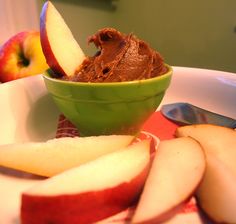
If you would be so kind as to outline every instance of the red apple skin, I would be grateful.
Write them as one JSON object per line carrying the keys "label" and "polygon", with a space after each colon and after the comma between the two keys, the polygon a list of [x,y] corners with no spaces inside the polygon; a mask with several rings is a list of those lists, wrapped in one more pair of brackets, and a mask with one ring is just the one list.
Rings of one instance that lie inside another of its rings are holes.
{"label": "red apple skin", "polygon": [[[25,77],[27,76],[39,74],[45,71],[48,67],[41,48],[40,40],[38,31],[23,31],[13,36],[6,42],[1,46],[0,51],[0,82],[6,82]],[[24,65],[22,59],[23,55],[28,62],[29,60],[29,65]],[[31,60],[34,60],[32,65]],[[27,56],[24,54],[28,54]]]}
{"label": "red apple skin", "polygon": [[26,36],[26,32],[24,32],[20,34],[14,37],[15,38],[11,38],[1,47],[0,58],[0,70],[2,74],[1,73],[0,80],[2,82],[6,82],[12,80],[17,79],[17,74],[11,73],[4,74],[5,72],[5,71],[4,67],[6,62],[10,60],[11,54],[14,54],[20,50],[19,47],[19,43],[22,43],[24,40]]}
{"label": "red apple skin", "polygon": [[149,163],[141,173],[129,182],[121,184],[113,188],[107,189],[100,191],[69,195],[47,196],[35,196],[24,194],[22,195],[21,216],[21,220],[22,224],[49,224],[47,223],[63,224],[67,223],[74,224],[84,224],[93,223],[115,214],[125,209],[134,204],[140,195],[149,171],[150,166]]}

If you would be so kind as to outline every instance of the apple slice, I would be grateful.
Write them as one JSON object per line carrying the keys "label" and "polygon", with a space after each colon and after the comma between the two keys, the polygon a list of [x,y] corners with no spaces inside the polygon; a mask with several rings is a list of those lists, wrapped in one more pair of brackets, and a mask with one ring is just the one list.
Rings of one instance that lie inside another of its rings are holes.
{"label": "apple slice", "polygon": [[133,140],[134,136],[124,135],[111,135],[109,136],[79,137],[72,138],[68,137],[53,139],[46,142],[40,142],[34,143],[34,142],[5,145],[0,146],[0,165],[3,166],[31,173],[44,176],[52,176],[65,170],[82,164],[94,159],[100,156],[120,149],[127,146]]}
{"label": "apple slice", "polygon": [[194,140],[187,137],[186,137],[162,141],[158,148],[149,174],[142,194],[133,218],[132,223],[161,223],[176,214],[176,213],[182,204],[193,195],[201,180],[204,174],[205,168],[205,155],[200,145]]}
{"label": "apple slice", "polygon": [[[207,155],[207,166],[206,173],[203,180],[198,189],[196,194],[197,194],[198,203],[210,218],[218,223],[236,223],[235,204],[236,206],[236,177],[235,175],[224,162],[220,161],[219,159],[212,155]],[[235,160],[235,167],[236,165],[236,158]]]}
{"label": "apple slice", "polygon": [[133,204],[140,194],[148,173],[150,164],[150,140],[145,140],[140,142],[133,144],[125,149],[121,150],[102,156],[97,159],[75,168],[73,168],[39,183],[27,191],[23,193],[22,197],[21,214],[21,218],[22,224],[47,223],[58,223],[56,224],[67,223],[74,224],[93,223],[119,212]]}
{"label": "apple slice", "polygon": [[50,67],[57,75],[62,76],[72,76],[78,68],[82,63],[85,58],[84,54],[76,40],[74,38],[72,33],[69,28],[60,14],[51,2],[47,1],[43,6],[40,17],[40,36],[42,48],[45,57],[47,62]]}
{"label": "apple slice", "polygon": [[215,221],[221,223],[236,223],[236,214],[235,210],[236,200],[236,132],[235,130],[224,127],[207,124],[203,124],[201,125],[191,125],[178,128],[176,134],[178,136],[190,136],[198,141],[204,149],[206,154],[207,164],[206,173],[201,184],[198,189],[197,193],[198,203],[207,214],[211,218]]}
{"label": "apple slice", "polygon": [[[206,152],[217,154],[217,155],[220,154],[224,157],[228,157],[232,159],[234,163],[234,158],[231,158],[228,154],[229,152],[236,153],[236,131],[232,129],[225,127],[209,124],[199,124],[197,125],[193,125],[183,126],[176,129],[176,134],[174,134],[178,137],[185,136],[189,136],[196,139],[196,140],[200,142]],[[222,153],[222,147],[224,147],[224,151],[228,152],[226,153]]]}

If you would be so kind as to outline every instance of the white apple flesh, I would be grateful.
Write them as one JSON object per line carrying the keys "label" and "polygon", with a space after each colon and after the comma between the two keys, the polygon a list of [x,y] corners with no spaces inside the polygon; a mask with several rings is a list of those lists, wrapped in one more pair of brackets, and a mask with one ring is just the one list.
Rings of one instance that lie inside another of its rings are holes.
{"label": "white apple flesh", "polygon": [[159,145],[154,160],[143,191],[133,218],[132,223],[143,224],[161,223],[176,214],[176,213],[183,203],[193,195],[203,176],[205,171],[205,157],[202,147],[194,140],[187,137],[186,137],[163,141]]}
{"label": "white apple flesh", "polygon": [[70,76],[74,75],[76,70],[77,70],[84,60],[85,56],[78,43],[74,38],[72,33],[69,28],[60,14],[51,2],[47,1],[43,6],[40,17],[40,36],[42,48],[47,62],[51,69],[59,76]]}
{"label": "white apple flesh", "polygon": [[213,220],[219,223],[236,223],[236,211],[235,213],[236,198],[236,131],[228,128],[207,124],[200,125],[191,125],[178,128],[176,134],[178,136],[190,136],[198,141],[202,146],[206,154],[207,164],[206,173],[196,193],[197,194],[198,202],[207,215]]}
{"label": "white apple flesh", "polygon": [[133,204],[140,194],[149,171],[150,161],[150,140],[144,140],[144,141],[133,144],[125,149],[121,150],[102,156],[97,159],[75,168],[66,171],[60,174],[45,180],[23,193],[22,197],[21,214],[21,218],[22,224],[30,224],[55,223],[59,224],[66,223],[74,224],[93,223],[119,212]]}
{"label": "white apple flesh", "polygon": [[198,200],[198,202],[202,208],[209,217],[210,218],[218,223],[232,223],[232,224],[236,223],[235,207],[236,203],[236,177],[234,173],[228,168],[226,164],[223,163],[214,156],[208,154],[207,159],[207,170],[203,180],[198,189],[196,193]]}
{"label": "white apple flesh", "polygon": [[0,165],[3,166],[47,177],[52,176],[73,167],[78,166],[94,159],[105,154],[113,152],[129,145],[134,137],[129,135],[110,135],[108,136],[77,137],[73,138],[67,137],[49,140],[46,142],[35,142],[21,143],[5,145],[0,145]]}

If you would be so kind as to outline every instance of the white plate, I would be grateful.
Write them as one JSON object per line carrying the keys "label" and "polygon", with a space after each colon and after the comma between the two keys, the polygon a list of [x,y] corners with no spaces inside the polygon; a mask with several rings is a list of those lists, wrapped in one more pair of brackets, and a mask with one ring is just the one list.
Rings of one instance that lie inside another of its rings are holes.
{"label": "white plate", "polygon": [[[0,144],[5,144],[17,142],[32,141],[41,141],[55,137],[55,134],[59,112],[48,94],[41,75],[22,79],[0,85],[0,108],[1,112],[0,119]],[[166,95],[163,100],[162,104],[176,102],[188,102],[215,112],[217,112],[236,119],[236,74],[210,70],[178,67],[174,67],[174,73],[172,81]],[[0,223],[7,224],[14,224],[19,223],[20,193],[38,180],[23,179],[5,175],[0,173]]]}

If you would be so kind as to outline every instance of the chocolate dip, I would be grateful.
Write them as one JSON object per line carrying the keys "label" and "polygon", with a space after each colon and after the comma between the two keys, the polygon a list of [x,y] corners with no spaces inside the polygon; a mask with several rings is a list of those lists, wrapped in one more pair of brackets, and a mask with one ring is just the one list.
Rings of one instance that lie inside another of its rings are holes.
{"label": "chocolate dip", "polygon": [[112,28],[107,28],[100,30],[94,35],[90,37],[88,41],[90,44],[92,41],[99,50],[95,56],[86,58],[76,73],[73,77],[64,77],[64,79],[80,82],[118,82],[147,79],[161,75],[167,72],[167,69],[160,54],[149,47],[150,46],[132,34],[124,34]]}

